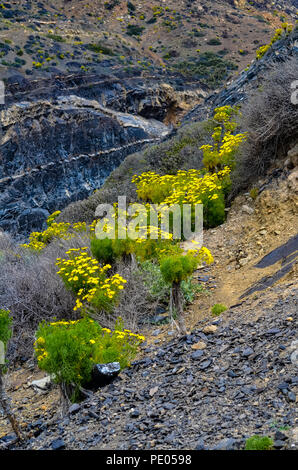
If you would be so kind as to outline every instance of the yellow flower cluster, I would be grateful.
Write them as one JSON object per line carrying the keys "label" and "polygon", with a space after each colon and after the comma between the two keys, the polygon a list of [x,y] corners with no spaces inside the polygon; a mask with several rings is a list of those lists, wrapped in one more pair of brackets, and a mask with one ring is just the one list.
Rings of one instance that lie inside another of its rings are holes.
{"label": "yellow flower cluster", "polygon": [[59,268],[58,274],[62,277],[66,285],[74,291],[77,297],[74,311],[83,307],[84,302],[91,303],[96,295],[100,293],[108,302],[115,300],[120,291],[124,288],[123,286],[127,281],[118,274],[116,274],[109,278],[106,277],[106,273],[112,266],[108,264],[101,267],[98,261],[88,255],[86,246],[85,248],[71,249],[65,253],[69,255],[69,259],[62,259],[58,258],[56,264]]}
{"label": "yellow flower cluster", "polygon": [[[45,231],[41,232],[32,232],[29,237],[29,243],[21,245],[34,251],[39,251],[46,247],[54,238],[58,238],[66,240],[70,239],[74,237],[76,233],[81,232],[86,232],[88,228],[85,222],[79,222],[72,224],[64,222],[59,222],[61,223],[54,222],[55,218],[60,214],[60,211],[56,211],[49,217],[47,221],[48,227]],[[96,224],[95,220],[89,227],[90,232],[93,231]]]}
{"label": "yellow flower cluster", "polygon": [[55,219],[60,215],[61,211],[56,211],[50,215],[47,220],[47,225],[48,227],[51,226]]}
{"label": "yellow flower cluster", "polygon": [[[189,249],[187,252],[188,255],[192,255],[193,256],[197,259],[198,263],[202,263],[204,262],[208,265],[214,262],[214,259],[210,251],[206,247],[202,247],[199,249]],[[197,242],[192,242],[195,243]]]}
{"label": "yellow flower cluster", "polygon": [[116,335],[117,339],[125,339],[128,337],[135,339],[141,342],[145,341],[145,336],[134,333],[131,332],[131,330],[125,329],[123,331],[115,330],[114,332]]}
{"label": "yellow flower cluster", "polygon": [[272,46],[273,44],[282,38],[283,34],[287,34],[291,33],[293,29],[293,25],[288,23],[282,23],[282,27],[277,29],[269,44],[262,46],[258,49],[256,53],[256,57],[258,60],[262,58],[265,54]]}
{"label": "yellow flower cluster", "polygon": [[216,127],[212,136],[213,141],[213,145],[204,145],[199,148],[203,151],[203,161],[205,168],[209,171],[218,171],[226,166],[232,167],[234,164],[234,153],[239,147],[242,142],[247,138],[245,133],[233,135],[232,132],[237,128],[237,123],[232,118],[239,113],[238,107],[226,106],[216,108],[214,114],[213,118],[215,122],[220,124],[220,126]]}
{"label": "yellow flower cluster", "polygon": [[222,181],[231,171],[229,167],[226,167],[217,173],[202,175],[201,171],[193,169],[187,171],[181,170],[175,175],[168,175],[162,176],[152,172],[144,173],[139,176],[135,176],[133,181],[137,183],[137,192],[139,197],[143,198],[150,199],[150,192],[154,186],[162,186],[165,179],[171,189],[169,189],[167,198],[157,202],[162,202],[168,205],[177,204],[197,204],[206,203],[208,199],[218,199],[218,194],[222,188]]}

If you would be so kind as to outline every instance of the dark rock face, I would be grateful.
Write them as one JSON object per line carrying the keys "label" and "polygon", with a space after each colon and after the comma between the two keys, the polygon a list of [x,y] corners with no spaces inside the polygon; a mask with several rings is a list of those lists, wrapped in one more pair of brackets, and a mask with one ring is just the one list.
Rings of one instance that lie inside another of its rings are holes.
{"label": "dark rock face", "polygon": [[145,144],[156,140],[166,135],[170,131],[163,123],[107,109],[94,100],[88,100],[73,96],[63,96],[56,99],[31,102],[21,102],[1,112],[2,127],[0,177],[0,228],[9,232],[27,235],[30,231],[41,229],[46,218],[53,211],[64,207],[73,201],[85,198],[94,190],[101,186],[112,170],[116,168],[127,155],[138,150]]}
{"label": "dark rock face", "polygon": [[0,113],[0,229],[25,237],[33,230],[41,230],[49,213],[63,208],[70,203],[88,197],[94,190],[99,188],[112,171],[118,166],[126,156],[139,150],[146,144],[154,142],[168,134],[171,129],[161,122],[168,121],[168,117],[179,114],[202,100],[207,92],[200,88],[185,90],[177,82],[175,78],[167,77],[167,83],[163,83],[164,77],[129,77],[118,71],[118,75],[94,74],[77,74],[65,75],[53,74],[51,78],[42,78],[38,80],[29,80],[20,74],[13,75],[6,80],[5,93],[5,105]]}

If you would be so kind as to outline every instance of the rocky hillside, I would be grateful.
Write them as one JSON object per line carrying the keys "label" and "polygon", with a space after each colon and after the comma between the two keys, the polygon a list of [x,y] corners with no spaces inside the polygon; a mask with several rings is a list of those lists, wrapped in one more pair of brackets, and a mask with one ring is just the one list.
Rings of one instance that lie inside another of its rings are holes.
{"label": "rocky hillside", "polygon": [[[254,83],[268,65],[268,59],[252,66],[248,72],[243,72],[227,90],[201,105],[212,89],[219,86],[254,59],[257,47],[268,42],[274,28],[293,16],[294,8],[286,2],[272,11],[266,2],[197,2],[168,2],[167,6],[148,2],[131,2],[113,1],[94,5],[74,0],[60,2],[4,2],[0,9],[0,69],[5,82],[5,102],[0,111],[1,128],[0,201],[0,228],[20,237],[42,228],[48,215],[55,210],[63,208],[72,202],[88,197],[127,156],[139,150],[146,144],[163,139],[184,118],[184,122],[204,117],[211,103],[233,104],[244,98],[242,89]],[[294,42],[281,49],[277,46],[276,53],[279,59],[286,54],[291,54]]]}
{"label": "rocky hillside", "polygon": [[[146,329],[147,342],[143,347],[139,357],[110,384],[100,389],[84,402],[71,405],[68,416],[61,418],[59,410],[59,394],[56,387],[30,364],[12,373],[9,379],[9,391],[23,427],[31,437],[22,447],[28,449],[111,449],[132,450],[143,449],[236,450],[244,448],[246,439],[254,434],[270,436],[274,442],[274,449],[297,449],[298,439],[295,415],[297,396],[297,221],[297,170],[289,172],[285,166],[281,177],[262,181],[264,189],[255,201],[248,195],[240,195],[231,207],[227,222],[220,227],[205,232],[205,243],[215,254],[215,264],[210,268],[203,268],[196,272],[196,281],[206,286],[185,314],[188,328],[188,335],[175,338],[165,315],[156,320],[156,325]],[[7,433],[5,422],[0,420],[0,442],[3,447],[17,448],[13,434]],[[215,318],[209,310],[214,301],[226,303],[228,310]]]}
{"label": "rocky hillside", "polygon": [[2,2],[0,22],[1,58],[0,62],[1,76],[9,77],[17,72],[31,76],[46,76],[52,73],[70,72],[107,71],[114,67],[132,71],[136,68],[145,72],[157,68],[173,70],[186,76],[188,80],[200,79],[212,87],[219,85],[229,73],[246,66],[254,57],[256,47],[267,43],[272,32],[281,22],[295,17],[296,12],[295,1],[286,0],[273,3],[268,1],[246,1],[222,0],[216,1],[184,0],[179,2],[131,1],[114,0],[107,2],[97,2],[89,3],[82,0],[30,2],[26,0]]}

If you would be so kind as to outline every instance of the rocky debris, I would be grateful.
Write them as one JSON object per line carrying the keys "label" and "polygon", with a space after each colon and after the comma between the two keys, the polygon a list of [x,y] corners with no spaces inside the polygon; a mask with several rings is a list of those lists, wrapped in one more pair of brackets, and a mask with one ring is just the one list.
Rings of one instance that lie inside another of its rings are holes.
{"label": "rocky debris", "polygon": [[120,366],[119,362],[112,362],[114,363],[101,364],[97,364],[93,367],[92,374],[92,378],[90,383],[87,388],[94,389],[98,389],[96,388],[102,387],[110,383],[114,379],[115,379],[120,372]]}
{"label": "rocky debris", "polygon": [[54,440],[51,444],[52,451],[53,450],[61,450],[65,448],[65,444],[63,440],[64,439],[58,439]]}
{"label": "rocky debris", "polygon": [[298,190],[298,169],[294,170],[293,170],[288,177],[288,185],[289,189],[297,192]]}
{"label": "rocky debris", "polygon": [[203,333],[207,334],[214,333],[217,331],[217,326],[215,325],[209,325],[205,327],[204,326]]}
{"label": "rocky debris", "polygon": [[[75,406],[75,412],[62,419],[58,413],[50,420],[41,415],[45,428],[23,446],[28,449],[51,449],[55,440],[61,440],[66,449],[115,449],[126,450],[149,449],[207,449],[236,450],[245,448],[245,440],[254,434],[271,436],[276,449],[297,449],[297,429],[295,425],[296,402],[298,380],[296,366],[290,358],[296,348],[297,291],[291,282],[280,286],[271,287],[270,292],[257,293],[257,300],[246,299],[236,307],[225,312],[213,333],[204,334],[206,323],[202,319],[189,335],[172,339],[161,347],[144,345],[143,357],[137,360],[110,384],[102,388],[90,398]],[[202,341],[207,345],[203,350],[192,347]],[[286,321],[289,315],[294,318],[293,322]]]}
{"label": "rocky debris", "polygon": [[250,215],[254,213],[254,209],[251,207],[247,205],[243,205],[242,207],[242,211],[245,213],[249,214]]}
{"label": "rocky debris", "polygon": [[41,379],[32,381],[30,385],[31,386],[37,391],[45,391],[51,388],[52,384],[51,377],[49,376],[47,376]]}

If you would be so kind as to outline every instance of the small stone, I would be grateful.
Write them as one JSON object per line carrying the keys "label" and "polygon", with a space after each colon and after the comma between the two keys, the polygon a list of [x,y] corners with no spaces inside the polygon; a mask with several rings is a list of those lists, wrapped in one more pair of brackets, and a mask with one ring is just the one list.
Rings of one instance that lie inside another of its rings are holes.
{"label": "small stone", "polygon": [[233,370],[229,370],[231,371],[228,371],[228,376],[232,378],[238,377],[237,376],[237,375]]}
{"label": "small stone", "polygon": [[276,441],[281,440],[281,441],[283,440],[287,440],[288,438],[287,436],[280,431],[278,431],[280,430],[276,431],[275,436],[274,435]]}
{"label": "small stone", "polygon": [[195,351],[195,352],[191,354],[191,358],[194,360],[197,360],[201,358],[204,354],[205,353],[201,350],[199,350]]}
{"label": "small stone", "polygon": [[204,361],[201,365],[200,363],[200,368],[201,370],[205,370],[207,368],[212,364],[212,360],[211,359],[209,360]]}
{"label": "small stone", "polygon": [[119,362],[111,362],[113,363],[99,364],[94,364],[92,371],[92,376],[90,384],[88,384],[88,388],[98,388],[109,384],[113,379],[117,377],[120,372],[121,368]]}
{"label": "small stone", "polygon": [[132,410],[130,414],[131,417],[134,418],[138,418],[140,416],[140,412],[136,409],[134,410]]}
{"label": "small stone", "polygon": [[274,442],[274,448],[276,449],[280,449],[284,447],[285,445],[285,443],[281,440],[277,440],[275,441]]}
{"label": "small stone", "polygon": [[202,331],[207,334],[209,333],[213,333],[217,331],[217,326],[215,325],[207,325],[209,326],[204,327]]}
{"label": "small stone", "polygon": [[288,317],[287,316],[286,321],[292,322],[293,321],[293,317]]}
{"label": "small stone", "polygon": [[79,404],[74,403],[74,404],[69,407],[69,414],[74,414],[78,413],[78,412],[80,409],[81,408]]}
{"label": "small stone", "polygon": [[212,450],[235,450],[236,440],[231,438],[227,438],[222,440],[219,443],[213,447]]}
{"label": "small stone", "polygon": [[152,398],[154,395],[158,390],[158,386],[151,388],[149,392],[149,394]]}
{"label": "small stone", "polygon": [[281,390],[286,389],[288,389],[289,386],[287,382],[283,382],[281,383],[276,387]]}
{"label": "small stone", "polygon": [[64,439],[57,439],[53,441],[52,440],[51,446],[53,450],[61,450],[65,448],[65,444],[63,440]]}
{"label": "small stone", "polygon": [[154,336],[158,336],[161,332],[161,330],[159,329],[155,330],[154,330],[152,334]]}
{"label": "small stone", "polygon": [[296,396],[294,392],[289,392],[288,395],[289,400],[292,402],[296,402]]}
{"label": "small stone", "polygon": [[204,441],[203,439],[200,439],[197,444],[195,450],[200,450],[198,451],[205,450],[206,450],[205,446]]}
{"label": "small stone", "polygon": [[265,333],[268,334],[276,334],[280,333],[280,330],[277,328],[273,328],[269,330]]}
{"label": "small stone", "polygon": [[191,348],[195,350],[202,350],[206,348],[207,346],[205,342],[201,341],[200,341],[197,343],[192,345]]}
{"label": "small stone", "polygon": [[50,388],[51,386],[51,380],[50,376],[47,376],[43,378],[38,380],[33,381],[30,385],[34,387],[34,389],[44,390],[44,391]]}
{"label": "small stone", "polygon": [[249,347],[245,349],[244,349],[242,353],[243,358],[244,357],[248,357],[254,353],[253,349]]}
{"label": "small stone", "polygon": [[244,205],[243,204],[242,209],[243,212],[248,214],[251,215],[254,213],[254,209],[248,206],[249,205]]}
{"label": "small stone", "polygon": [[298,366],[298,349],[296,350],[291,354],[290,359],[292,363],[293,364],[297,366]]}

